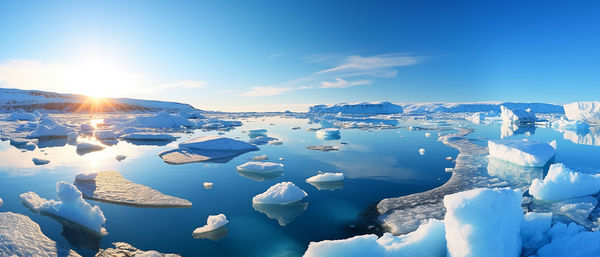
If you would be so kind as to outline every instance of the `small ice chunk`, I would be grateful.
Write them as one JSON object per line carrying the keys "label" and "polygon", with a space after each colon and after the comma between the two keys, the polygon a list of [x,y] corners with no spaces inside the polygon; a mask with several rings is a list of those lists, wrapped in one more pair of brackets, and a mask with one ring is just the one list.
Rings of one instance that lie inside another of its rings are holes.
{"label": "small ice chunk", "polygon": [[342,173],[322,173],[317,175],[316,175],[306,179],[306,182],[312,183],[321,182],[325,182],[340,181],[344,180],[344,174]]}
{"label": "small ice chunk", "polygon": [[43,159],[39,158],[33,158],[32,160],[35,165],[44,165],[50,163],[50,160]]}
{"label": "small ice chunk", "polygon": [[127,158],[127,156],[123,155],[118,155],[114,158],[118,161],[121,161]]}
{"label": "small ice chunk", "polygon": [[427,132],[426,134],[425,132],[425,137],[430,137],[431,135],[431,134]]}
{"label": "small ice chunk", "polygon": [[529,189],[529,193],[537,199],[544,200],[561,200],[583,196],[597,194],[600,190],[600,174],[591,175],[572,171],[563,164],[552,164],[549,169],[548,173],[543,180],[537,179],[533,180]]}
{"label": "small ice chunk", "polygon": [[268,141],[268,144],[271,145],[281,145],[284,143],[278,139],[275,140],[272,140]]}
{"label": "small ice chunk", "polygon": [[501,115],[500,115],[503,122],[503,124],[512,124],[529,123],[533,123],[537,121],[537,119],[534,113],[533,113],[528,109],[529,110],[516,109],[512,110],[504,106],[500,106],[501,110]]}
{"label": "small ice chunk", "polygon": [[95,137],[100,140],[105,140],[116,139],[117,137],[117,136],[113,131],[107,130],[103,130],[101,131],[96,131],[95,133]]}
{"label": "small ice chunk", "polygon": [[253,135],[266,135],[267,131],[266,129],[253,129],[255,130],[250,130],[249,129],[248,134],[252,136]]}
{"label": "small ice chunk", "polygon": [[419,154],[423,156],[424,154],[425,156],[426,150],[424,148],[420,148],[418,152],[419,152]]}
{"label": "small ice chunk", "polygon": [[90,171],[86,172],[80,172],[75,175],[75,180],[86,181],[95,180],[96,176],[97,178],[98,172],[96,171]]}
{"label": "small ice chunk", "polygon": [[258,156],[253,157],[252,161],[253,160],[258,161],[267,160],[269,159],[267,155],[262,155]]}
{"label": "small ice chunk", "polygon": [[520,190],[504,189],[489,189],[480,188],[444,196],[443,202],[447,211],[444,218],[447,244],[448,248],[448,256],[458,257],[463,256],[519,256],[521,249],[521,243],[519,239],[520,228],[523,217],[521,206],[522,195]]}
{"label": "small ice chunk", "polygon": [[76,140],[78,137],[79,136],[77,132],[71,132],[67,134],[67,139],[70,140]]}
{"label": "small ice chunk", "polygon": [[83,131],[90,132],[95,130],[95,127],[89,124],[85,123],[84,123],[80,125],[80,129]]}
{"label": "small ice chunk", "polygon": [[547,143],[532,141],[526,139],[522,140],[492,140],[488,141],[489,156],[524,166],[541,167],[545,165],[554,155],[556,150],[553,146]]}
{"label": "small ice chunk", "polygon": [[318,145],[314,145],[316,146],[308,146],[305,148],[312,150],[325,151],[323,152],[336,151],[340,149],[336,146]]}
{"label": "small ice chunk", "polygon": [[212,188],[214,184],[213,182],[203,182],[203,187],[206,189],[212,189]]}
{"label": "small ice chunk", "polygon": [[252,202],[255,204],[287,204],[299,201],[306,197],[307,193],[301,189],[291,182],[282,182],[272,186],[266,191],[260,194],[253,197]]}
{"label": "small ice chunk", "polygon": [[415,231],[404,235],[396,236],[386,233],[378,239],[374,234],[356,236],[351,238],[339,240],[328,240],[310,243],[304,257],[337,257],[341,256],[348,257],[362,257],[366,256],[373,257],[385,257],[389,256],[406,257],[437,257],[446,256],[446,243],[444,222],[439,220],[432,219],[422,225]]}
{"label": "small ice chunk", "polygon": [[252,162],[247,162],[241,165],[237,166],[237,170],[261,173],[265,173],[278,172],[283,170],[284,165],[279,163],[269,162],[258,162],[250,161]]}
{"label": "small ice chunk", "polygon": [[4,205],[3,204],[3,201],[1,197],[0,199],[0,206]]}
{"label": "small ice chunk", "polygon": [[87,152],[103,150],[105,147],[104,145],[96,143],[90,142],[79,142],[81,143],[77,143],[77,151],[83,152],[81,151],[83,151]]}
{"label": "small ice chunk", "polygon": [[445,168],[445,172],[453,172],[454,168],[450,167],[446,167],[448,168]]}
{"label": "small ice chunk", "polygon": [[100,233],[104,232],[104,228],[102,226],[106,220],[99,206],[92,206],[84,200],[80,191],[73,185],[63,181],[59,181],[56,185],[57,193],[59,201],[51,200],[47,200],[38,196],[36,193],[30,191],[19,195],[24,204],[36,212],[42,212],[61,217],[79,224]]}
{"label": "small ice chunk", "polygon": [[448,161],[452,160],[452,157],[448,156],[444,158],[446,159],[444,160],[448,160]]}
{"label": "small ice chunk", "polygon": [[212,231],[224,226],[229,222],[224,214],[220,214],[216,215],[210,215],[207,220],[207,224],[201,227],[196,228],[193,232],[193,236],[195,234],[200,234]]}

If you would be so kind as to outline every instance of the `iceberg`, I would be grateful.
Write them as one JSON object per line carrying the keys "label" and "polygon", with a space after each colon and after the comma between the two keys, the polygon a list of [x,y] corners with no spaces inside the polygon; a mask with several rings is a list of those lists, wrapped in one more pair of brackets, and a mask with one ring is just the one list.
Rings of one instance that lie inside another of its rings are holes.
{"label": "iceberg", "polygon": [[569,120],[582,121],[596,124],[600,123],[600,101],[594,101],[592,102],[577,102],[563,105],[564,111],[565,111],[565,115]]}
{"label": "iceberg", "polygon": [[344,180],[344,174],[342,173],[321,173],[306,179],[306,182],[311,183],[327,182],[342,181]]}
{"label": "iceberg", "polygon": [[58,123],[46,115],[37,125],[36,129],[32,133],[28,135],[28,138],[50,138],[54,137],[61,138],[67,138],[69,133],[76,132],[71,128],[67,127]]}
{"label": "iceberg", "polygon": [[554,156],[556,149],[553,145],[524,139],[522,140],[492,140],[488,141],[489,156],[492,157],[524,166],[541,167],[543,166]]}
{"label": "iceberg", "polygon": [[224,214],[220,214],[216,215],[210,215],[207,219],[207,224],[201,227],[196,228],[193,232],[192,234],[195,235],[206,233],[220,228],[224,226],[229,222]]}
{"label": "iceberg", "polygon": [[301,189],[291,182],[282,182],[272,186],[266,191],[253,197],[252,201],[254,205],[255,204],[279,204],[283,205],[293,203],[301,200],[308,196],[306,192]]}
{"label": "iceberg", "polygon": [[316,136],[318,139],[327,140],[336,140],[341,138],[340,134],[340,130],[336,128],[327,128],[325,129],[321,129],[316,131]]}
{"label": "iceberg", "polygon": [[118,204],[132,206],[160,208],[179,207],[191,207],[192,203],[187,200],[164,194],[147,186],[138,184],[125,179],[118,171],[102,171],[96,172],[77,173],[74,184],[80,191],[84,198]]}
{"label": "iceberg", "polygon": [[317,105],[309,107],[309,113],[330,113],[353,114],[387,114],[402,113],[403,109],[401,106],[393,104],[389,102],[362,102],[358,103],[341,103],[330,105]]}
{"label": "iceberg", "polygon": [[40,226],[25,215],[9,212],[0,212],[0,239],[1,243],[0,252],[0,256],[28,256],[51,257],[81,257],[75,251],[71,250],[69,246],[65,244],[56,242],[47,237],[41,230]]}
{"label": "iceberg", "polygon": [[444,220],[448,252],[448,256],[456,257],[465,256],[519,256],[521,252],[520,228],[523,217],[523,212],[521,208],[521,190],[503,189],[487,189],[479,188],[444,196],[444,205],[447,211]]}
{"label": "iceberg", "polygon": [[36,165],[44,165],[50,163],[50,161],[45,159],[37,158],[32,158],[33,163]]}
{"label": "iceberg", "polygon": [[453,113],[476,112],[499,113],[501,112],[500,106],[504,106],[510,109],[530,109],[536,113],[551,113],[560,114],[564,113],[563,106],[543,103],[528,103],[506,102],[475,102],[471,103],[426,103],[402,104],[405,114],[418,114],[441,113]]}
{"label": "iceberg", "polygon": [[268,173],[284,171],[283,170],[284,165],[279,163],[269,162],[258,162],[250,161],[252,162],[247,162],[243,164],[236,167],[238,171],[243,171],[261,173]]}
{"label": "iceberg", "polygon": [[57,193],[59,201],[43,199],[34,192],[27,192],[20,195],[20,197],[24,204],[35,212],[45,213],[63,218],[72,221],[99,233],[104,233],[105,231],[102,226],[106,220],[99,206],[95,206],[93,207],[83,199],[81,192],[73,185],[63,181],[59,181],[56,185]]}
{"label": "iceberg", "polygon": [[172,164],[182,164],[186,163],[211,161],[216,162],[226,162],[237,156],[247,152],[260,150],[256,146],[243,141],[220,136],[208,136],[204,137],[194,138],[180,144],[178,149],[169,150],[161,153],[158,155],[166,162]]}
{"label": "iceberg", "polygon": [[388,232],[379,238],[375,234],[356,236],[348,239],[336,240],[328,240],[310,243],[303,257],[336,257],[340,256],[349,257],[362,257],[366,256],[373,257],[385,257],[389,256],[406,257],[442,257],[446,256],[446,250],[445,227],[443,221],[431,219],[427,223],[420,226],[416,231],[400,236],[394,236]]}
{"label": "iceberg", "polygon": [[595,194],[600,191],[600,174],[586,174],[572,171],[563,164],[552,164],[546,176],[543,180],[538,179],[534,179],[528,192],[537,199],[542,200],[561,200]]}
{"label": "iceberg", "polygon": [[512,109],[512,110],[506,107],[502,106],[500,106],[501,111],[501,115],[500,116],[503,122],[503,124],[514,124],[529,123],[533,123],[537,121],[537,119],[534,113],[533,114],[530,110],[516,109]]}
{"label": "iceberg", "polygon": [[143,251],[127,243],[121,242],[113,242],[112,244],[116,247],[114,248],[100,249],[94,257],[182,257],[177,254],[166,254],[158,252],[153,250],[147,251]]}

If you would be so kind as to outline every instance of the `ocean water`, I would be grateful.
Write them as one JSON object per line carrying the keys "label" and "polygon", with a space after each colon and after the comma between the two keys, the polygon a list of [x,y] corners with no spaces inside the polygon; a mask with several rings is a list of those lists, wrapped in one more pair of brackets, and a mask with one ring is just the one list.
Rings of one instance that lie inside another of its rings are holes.
{"label": "ocean water", "polygon": [[[333,140],[320,139],[306,128],[319,127],[306,119],[267,117],[243,120],[244,126],[225,132],[224,136],[248,140],[247,130],[263,128],[268,130],[268,135],[284,141],[282,145],[262,145],[258,151],[243,154],[226,163],[199,163],[172,165],[165,163],[158,157],[158,153],[175,148],[178,143],[197,136],[213,135],[218,132],[197,130],[179,134],[179,140],[165,145],[137,145],[124,141],[119,141],[101,151],[79,155],[74,146],[62,141],[39,142],[44,147],[25,153],[6,142],[0,142],[0,196],[5,202],[0,211],[10,211],[27,215],[39,224],[46,235],[56,241],[71,244],[74,250],[85,256],[93,256],[97,249],[111,247],[112,242],[127,242],[143,250],[155,250],[166,253],[177,253],[186,256],[301,256],[311,241],[345,238],[360,234],[373,233],[381,234],[382,230],[374,219],[373,207],[383,198],[400,196],[428,190],[440,186],[448,180],[451,174],[444,172],[444,168],[455,166],[446,156],[457,157],[458,151],[439,142],[437,133],[451,133],[450,128],[459,125],[476,129],[468,137],[484,145],[488,139],[499,139],[502,133],[500,124],[476,125],[461,121],[445,123],[401,123],[401,129],[341,129],[341,138]],[[90,202],[101,207],[107,219],[105,226],[108,234],[101,237],[50,217],[33,213],[21,203],[18,195],[29,190],[49,199],[56,198],[55,185],[57,181],[73,182],[75,173],[90,170],[117,170],[127,179],[148,186],[167,194],[190,200],[194,205],[190,208],[140,208],[94,201]],[[600,155],[599,146],[577,144],[564,138],[563,134],[550,128],[535,128],[533,133],[513,135],[509,138],[528,138],[541,141],[557,140],[559,149],[554,161],[572,165],[600,169],[600,164],[593,158]],[[309,194],[303,202],[282,208],[268,208],[252,207],[252,197],[283,181],[291,181]],[[269,156],[269,160],[285,164],[283,175],[279,177],[257,177],[237,172],[235,167],[262,154]],[[207,216],[224,213],[230,221],[226,228],[203,239],[192,238],[192,230],[206,223]],[[343,184],[320,190],[304,181],[319,172],[344,172],[346,179]],[[338,146],[340,151],[324,152],[306,149],[308,145],[325,145]],[[48,165],[34,166],[31,160],[35,156],[52,161]],[[441,125],[443,130],[407,130],[408,126],[432,127]],[[214,182],[213,189],[204,189],[202,182]],[[119,154],[127,155],[126,159],[119,162],[114,157]],[[427,149],[424,155],[419,154],[419,148]],[[301,129],[291,130],[298,125]]]}

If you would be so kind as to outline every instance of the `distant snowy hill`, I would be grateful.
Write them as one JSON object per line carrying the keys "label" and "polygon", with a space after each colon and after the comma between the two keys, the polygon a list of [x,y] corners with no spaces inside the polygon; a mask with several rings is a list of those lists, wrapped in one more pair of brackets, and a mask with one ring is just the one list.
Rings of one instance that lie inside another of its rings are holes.
{"label": "distant snowy hill", "polygon": [[331,113],[354,114],[390,114],[397,113],[414,114],[437,113],[481,112],[493,112],[500,113],[500,106],[504,106],[510,109],[526,109],[531,108],[532,113],[551,113],[564,114],[564,109],[562,105],[558,105],[543,103],[527,103],[505,102],[485,102],[463,103],[422,103],[400,104],[394,104],[387,102],[361,102],[359,103],[343,103],[328,105],[316,105],[309,108],[309,113]]}
{"label": "distant snowy hill", "polygon": [[197,110],[189,104],[172,102],[145,100],[122,98],[103,98],[99,101],[91,101],[89,97],[82,95],[57,93],[34,90],[24,90],[0,88],[0,112],[9,112],[14,110],[23,109],[27,111],[40,110],[44,110],[64,112],[121,112],[144,111],[158,111],[163,110],[172,111],[179,111],[183,110],[190,111]]}

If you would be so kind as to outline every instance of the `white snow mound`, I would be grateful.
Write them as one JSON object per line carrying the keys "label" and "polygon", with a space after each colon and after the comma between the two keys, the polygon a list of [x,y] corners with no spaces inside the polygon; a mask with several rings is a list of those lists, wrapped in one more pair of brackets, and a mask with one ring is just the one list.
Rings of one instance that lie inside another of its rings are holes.
{"label": "white snow mound", "polygon": [[282,182],[272,186],[266,191],[258,195],[254,196],[252,200],[254,204],[286,204],[293,203],[299,201],[308,196],[306,192],[301,189],[291,182]]}
{"label": "white snow mound", "polygon": [[559,163],[557,164],[552,164],[546,176],[543,180],[538,179],[534,179],[528,192],[537,199],[544,200],[561,200],[595,194],[600,191],[600,174],[594,174],[596,175],[575,172],[566,167],[564,164]]}
{"label": "white snow mound", "polygon": [[193,234],[199,234],[209,232],[217,229],[223,226],[224,226],[229,222],[224,214],[219,214],[217,215],[210,215],[207,219],[207,224],[201,227],[196,228],[193,232]]}
{"label": "white snow mound", "polygon": [[323,173],[311,177],[307,179],[306,178],[306,182],[314,182],[312,183],[325,182],[340,181],[344,180],[344,174],[342,173]]}

